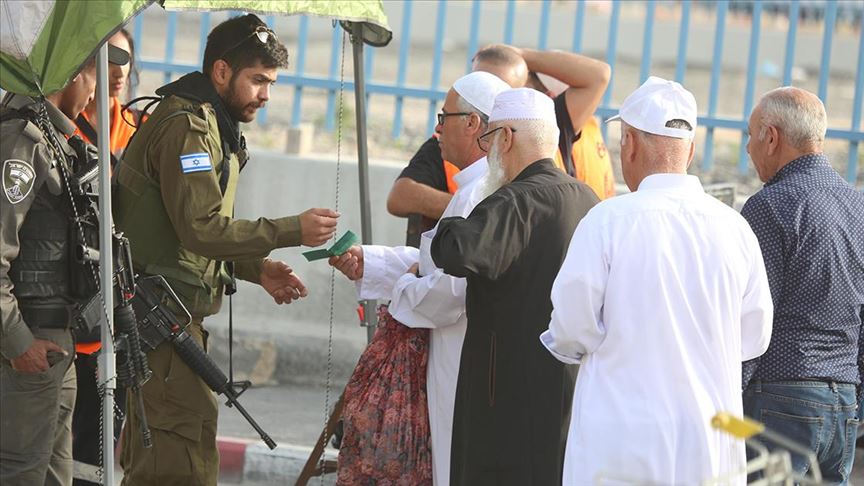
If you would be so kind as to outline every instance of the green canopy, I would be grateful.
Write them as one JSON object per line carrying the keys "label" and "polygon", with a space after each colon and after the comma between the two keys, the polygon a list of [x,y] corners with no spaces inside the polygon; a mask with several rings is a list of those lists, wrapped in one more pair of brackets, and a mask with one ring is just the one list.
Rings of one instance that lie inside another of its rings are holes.
{"label": "green canopy", "polygon": [[125,23],[154,0],[48,0],[32,1],[0,0],[0,87],[7,91],[34,96],[47,95],[62,89],[104,42],[122,27]]}
{"label": "green canopy", "polygon": [[374,46],[388,45],[393,33],[389,29],[381,0],[191,0],[158,0],[166,10],[181,11],[198,11],[235,10],[260,14],[305,15],[312,15],[352,22],[365,22],[363,36],[365,42]]}

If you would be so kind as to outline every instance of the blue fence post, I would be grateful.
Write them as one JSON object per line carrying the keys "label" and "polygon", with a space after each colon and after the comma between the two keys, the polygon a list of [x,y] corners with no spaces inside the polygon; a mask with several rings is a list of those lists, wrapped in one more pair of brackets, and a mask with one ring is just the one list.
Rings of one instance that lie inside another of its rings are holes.
{"label": "blue fence post", "polygon": [[546,50],[548,42],[548,29],[551,5],[551,0],[543,0],[541,7],[541,15],[538,39],[538,50]]}
{"label": "blue fence post", "polygon": [[[722,0],[717,3],[717,13],[712,61],[711,79],[709,90],[708,118],[713,117],[716,111],[721,69],[722,65],[723,42],[725,35],[725,20],[728,7],[728,0]],[[705,171],[711,170],[713,163],[714,127],[708,125],[705,141],[705,149],[703,153],[702,168]]]}
{"label": "blue fence post", "polygon": [[[328,78],[332,80],[336,78],[340,61],[341,53],[341,46],[342,30],[339,22],[335,23],[331,37],[331,54]],[[330,89],[327,93],[327,102],[325,127],[327,131],[333,131],[335,124],[335,112],[336,90]],[[364,51],[369,51],[369,48]]]}
{"label": "blue fence post", "polygon": [[571,50],[575,53],[581,52],[582,38],[582,34],[584,26],[585,8],[585,0],[579,0],[577,3],[575,16],[573,36]]}
{"label": "blue fence post", "polygon": [[640,84],[646,80],[650,73],[654,20],[656,5],[655,0],[648,0],[646,7],[646,12],[645,25],[643,37],[643,47],[640,71]]}
{"label": "blue fence post", "polygon": [[[860,19],[858,55],[858,60],[852,116],[851,130],[861,130],[862,112],[862,104],[864,104],[864,16]],[[855,184],[857,178],[858,164],[858,141],[853,141],[849,143],[849,149],[847,167],[847,179],[851,184]]]}
{"label": "blue fence post", "polygon": [[481,8],[480,0],[472,0],[471,16],[471,20],[468,45],[467,49],[466,74],[472,72],[472,59],[478,48],[478,42],[479,24]]}
{"label": "blue fence post", "polygon": [[819,97],[827,107],[827,94],[831,52],[833,34],[835,25],[837,10],[837,4],[836,0],[828,0],[825,6],[825,29],[823,37],[822,52],[818,92]]}
{"label": "blue fence post", "polygon": [[678,51],[676,64],[675,79],[676,82],[683,84],[686,70],[687,45],[689,34],[690,12],[691,4],[690,0],[682,2],[681,20],[679,30]]}
{"label": "blue fence post", "polygon": [[[620,10],[621,2],[613,2],[612,7],[608,36],[607,45],[606,63],[610,66],[612,73],[608,85],[604,94],[602,104],[603,108],[609,108],[611,100],[614,80],[615,80],[615,65],[617,49],[617,34],[620,15]],[[600,123],[602,139],[607,140],[607,123]]]}
{"label": "blue fence post", "polygon": [[[753,102],[756,76],[761,25],[762,3],[756,1],[753,5],[747,69],[746,85],[744,97],[743,116],[746,120],[749,116],[753,106]],[[745,175],[748,173],[748,158],[746,150],[747,133],[742,131],[741,141],[739,145],[739,153],[738,170],[740,174]]]}
{"label": "blue fence post", "polygon": [[204,55],[206,48],[207,38],[209,34],[210,30],[211,20],[211,12],[203,12],[200,17],[199,38],[199,61],[203,66],[203,61]]}
{"label": "blue fence post", "polygon": [[[309,17],[304,15],[299,18],[299,28],[297,48],[297,58],[295,70],[295,75],[299,77],[303,76],[305,68],[306,49],[308,37],[308,29]],[[291,127],[298,127],[301,121],[302,94],[303,88],[299,83],[295,88],[292,110],[291,123]]]}
{"label": "blue fence post", "polygon": [[504,38],[503,42],[506,44],[512,44],[513,40],[513,29],[515,17],[515,6],[516,8],[515,0],[507,0],[507,4],[505,18],[505,25]]}
{"label": "blue fence post", "polygon": [[[139,46],[135,53],[135,64],[139,67],[141,64],[141,57],[142,41],[144,17],[143,12],[138,14],[135,18],[133,30],[133,37],[136,46]],[[130,99],[134,99],[136,96],[136,86],[130,83],[129,90]]]}
{"label": "blue fence post", "polygon": [[[444,35],[446,24],[446,14],[447,2],[438,2],[438,8],[436,25],[432,75],[431,76],[430,90],[434,91],[438,89],[440,79],[443,48]],[[431,99],[429,102],[429,112],[427,126],[427,133],[431,134],[434,130],[436,125],[437,99]]]}
{"label": "blue fence post", "polygon": [[[262,125],[266,124],[268,111],[267,108],[267,104],[258,110],[258,113],[256,118],[259,124]],[[275,16],[271,15],[265,16],[265,22],[269,27],[275,31],[274,27],[275,21]],[[207,23],[209,28],[209,12],[205,12],[205,15],[207,15]],[[202,17],[202,34],[203,32],[204,21]],[[206,44],[206,35],[204,38]]]}
{"label": "blue fence post", "polygon": [[[399,54],[399,63],[397,71],[397,77],[396,86],[401,89],[405,84],[406,73],[410,43],[411,21],[413,2],[409,2],[402,3],[403,7],[403,13],[401,29],[401,38]],[[397,96],[395,102],[395,110],[392,134],[393,139],[400,137],[402,129],[403,96]]]}
{"label": "blue fence post", "polygon": [[799,0],[792,0],[789,10],[789,29],[787,35],[782,86],[787,86],[791,85],[792,79],[792,71],[794,64],[795,44],[799,19]]}
{"label": "blue fence post", "polygon": [[[177,12],[168,12],[167,32],[165,54],[165,63],[170,64],[172,63],[174,58],[175,44],[177,20]],[[172,72],[168,72],[166,71],[163,76],[163,83],[168,84],[171,80]]]}
{"label": "blue fence post", "polygon": [[[375,48],[371,48],[367,49],[364,48],[364,57],[365,55],[364,65],[365,79],[367,84],[372,83],[373,81],[373,69],[374,65],[373,61],[376,50]],[[366,105],[368,108],[371,95],[370,91],[367,88],[366,93]]]}

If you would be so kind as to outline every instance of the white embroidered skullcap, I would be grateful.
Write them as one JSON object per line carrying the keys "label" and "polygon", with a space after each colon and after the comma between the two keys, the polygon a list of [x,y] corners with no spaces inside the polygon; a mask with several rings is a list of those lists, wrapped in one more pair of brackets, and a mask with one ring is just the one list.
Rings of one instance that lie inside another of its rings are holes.
{"label": "white embroidered skullcap", "polygon": [[[631,126],[648,133],[669,137],[689,140],[694,138],[697,121],[697,105],[694,95],[677,82],[667,80],[657,77],[651,76],[637,89],[623,101],[618,115],[612,117],[607,122],[622,120]],[[680,128],[666,127],[667,122],[676,119],[684,120],[689,123],[692,129],[688,130]]]}
{"label": "white embroidered skullcap", "polygon": [[546,94],[531,88],[515,88],[501,92],[495,99],[494,106],[488,122],[503,120],[542,120],[557,126],[554,103]]}
{"label": "white embroidered skullcap", "polygon": [[491,73],[478,71],[466,75],[456,80],[453,85],[453,89],[468,103],[487,116],[491,113],[496,95],[502,91],[511,88],[504,81]]}

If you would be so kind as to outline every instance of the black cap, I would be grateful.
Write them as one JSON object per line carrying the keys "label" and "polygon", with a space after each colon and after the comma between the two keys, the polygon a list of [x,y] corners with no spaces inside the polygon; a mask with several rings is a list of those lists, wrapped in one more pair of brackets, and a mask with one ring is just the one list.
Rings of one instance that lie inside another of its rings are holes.
{"label": "black cap", "polygon": [[109,63],[122,66],[128,64],[130,60],[130,54],[126,51],[120,48],[110,44],[108,44],[108,61]]}

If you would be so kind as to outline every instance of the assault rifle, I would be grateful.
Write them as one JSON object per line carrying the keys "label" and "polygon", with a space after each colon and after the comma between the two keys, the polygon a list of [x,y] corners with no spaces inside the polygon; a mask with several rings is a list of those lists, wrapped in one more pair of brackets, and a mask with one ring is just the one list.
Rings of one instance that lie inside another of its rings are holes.
{"label": "assault rifle", "polygon": [[227,405],[238,410],[270,449],[276,449],[276,443],[259,425],[238,401],[239,396],[251,385],[248,381],[237,383],[231,382],[205,351],[185,330],[192,319],[188,311],[162,276],[156,275],[141,278],[137,281],[135,294],[132,300],[132,305],[139,320],[139,330],[142,343],[152,351],[165,341],[170,341],[181,358],[191,370],[201,377],[212,391],[225,396]]}

